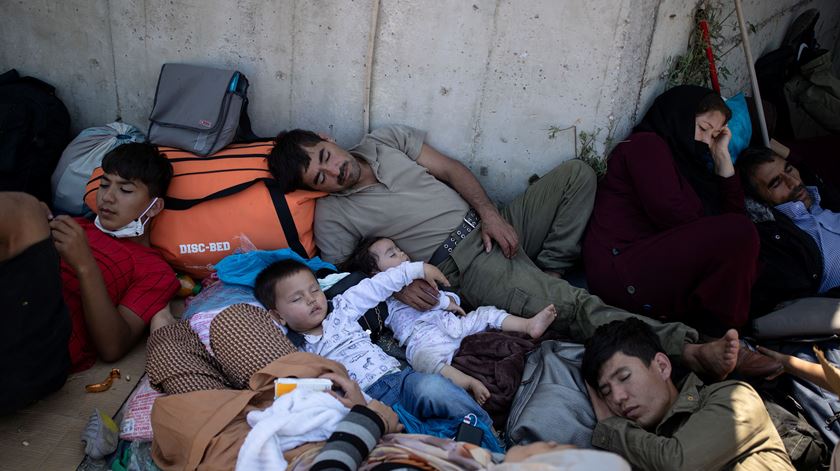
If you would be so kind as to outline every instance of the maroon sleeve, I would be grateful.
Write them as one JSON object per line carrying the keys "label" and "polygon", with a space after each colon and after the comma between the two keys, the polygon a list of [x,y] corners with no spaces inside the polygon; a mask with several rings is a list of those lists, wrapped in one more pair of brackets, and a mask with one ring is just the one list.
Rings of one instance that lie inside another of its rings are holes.
{"label": "maroon sleeve", "polygon": [[721,193],[721,204],[723,213],[740,213],[744,214],[746,212],[745,207],[744,194],[740,182],[740,178],[737,172],[732,176],[725,178],[718,176],[718,187]]}
{"label": "maroon sleeve", "polygon": [[641,133],[632,135],[624,150],[626,154],[626,169],[646,214],[661,231],[691,222],[704,216],[702,204],[690,184],[679,172],[666,142],[653,133]]}

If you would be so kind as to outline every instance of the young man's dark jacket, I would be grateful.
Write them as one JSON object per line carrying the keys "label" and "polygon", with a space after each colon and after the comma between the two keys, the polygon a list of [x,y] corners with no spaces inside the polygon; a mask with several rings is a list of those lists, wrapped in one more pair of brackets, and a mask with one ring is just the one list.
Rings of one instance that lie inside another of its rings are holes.
{"label": "young man's dark jacket", "polygon": [[[748,197],[746,206],[748,214],[756,225],[761,243],[759,277],[752,290],[752,315],[761,315],[773,310],[778,303],[799,298],[817,296],[822,282],[823,272],[823,258],[817,242],[808,234],[796,226],[792,220],[771,206],[759,202]],[[822,182],[820,178],[804,169],[800,169],[800,174],[807,185],[816,185],[820,193],[821,201],[820,206],[831,211],[840,212],[840,192]],[[840,297],[840,287],[835,287],[820,296]]]}

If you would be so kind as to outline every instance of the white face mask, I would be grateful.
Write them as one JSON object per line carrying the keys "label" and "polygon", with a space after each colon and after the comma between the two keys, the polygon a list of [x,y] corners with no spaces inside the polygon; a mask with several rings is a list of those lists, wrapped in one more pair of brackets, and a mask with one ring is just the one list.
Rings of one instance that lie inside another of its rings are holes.
{"label": "white face mask", "polygon": [[116,230],[109,230],[103,227],[98,216],[94,219],[95,226],[103,232],[117,238],[128,238],[141,236],[144,232],[144,227],[150,218],[146,218],[146,220],[141,222],[142,219],[159,198],[155,197],[144,211],[140,215],[125,226]]}

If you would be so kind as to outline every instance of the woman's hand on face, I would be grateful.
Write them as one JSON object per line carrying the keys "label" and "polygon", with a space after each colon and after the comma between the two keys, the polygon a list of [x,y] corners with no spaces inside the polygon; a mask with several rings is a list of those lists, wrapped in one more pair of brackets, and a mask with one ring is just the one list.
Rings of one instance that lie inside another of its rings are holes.
{"label": "woman's hand on face", "polygon": [[728,148],[732,135],[728,126],[724,126],[718,135],[714,139],[710,148],[715,168],[715,173],[720,176],[726,178],[731,177],[735,172],[734,168]]}

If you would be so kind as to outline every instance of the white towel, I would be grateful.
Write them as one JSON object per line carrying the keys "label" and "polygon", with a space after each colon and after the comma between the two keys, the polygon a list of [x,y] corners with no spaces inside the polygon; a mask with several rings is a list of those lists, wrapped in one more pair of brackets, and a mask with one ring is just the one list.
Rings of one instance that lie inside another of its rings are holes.
{"label": "white towel", "polygon": [[326,440],[349,411],[336,399],[325,392],[307,391],[296,389],[289,393],[282,395],[268,408],[262,411],[252,411],[247,416],[247,422],[252,428],[239,452],[236,467],[237,471],[268,470],[286,470],[287,463],[283,456],[283,452],[308,442]]}

